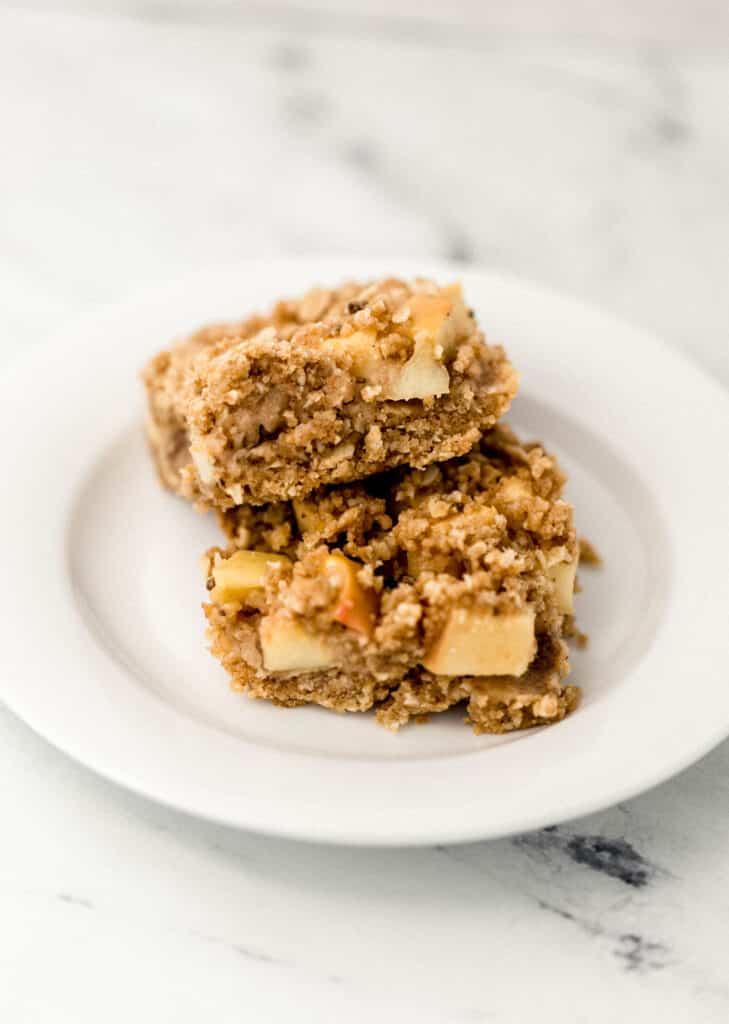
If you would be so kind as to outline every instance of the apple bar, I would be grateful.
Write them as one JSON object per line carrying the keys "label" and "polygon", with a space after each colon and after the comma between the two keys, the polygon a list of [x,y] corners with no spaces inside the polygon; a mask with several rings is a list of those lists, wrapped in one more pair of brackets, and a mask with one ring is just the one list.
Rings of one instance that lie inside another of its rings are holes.
{"label": "apple bar", "polygon": [[564,479],[556,461],[537,444],[522,444],[506,427],[496,427],[469,454],[419,470],[402,468],[354,483],[324,487],[307,497],[219,513],[230,544],[206,554],[208,601],[205,606],[212,651],[228,671],[234,688],[287,707],[312,703],[339,711],[375,710],[379,722],[393,731],[413,719],[462,704],[475,731],[496,733],[559,721],[578,704],[579,689],[564,682],[570,667],[565,639],[573,631],[573,598],[578,552],[570,505],[561,497]]}
{"label": "apple bar", "polygon": [[506,412],[519,381],[501,346],[487,344],[457,285],[441,287],[422,279],[411,285],[393,278],[364,285],[351,283],[334,290],[315,289],[301,299],[278,303],[269,316],[200,332],[152,361],[144,373],[149,396],[149,438],[164,484],[206,506],[221,508],[298,498],[324,486],[356,480],[407,464],[419,468],[464,454]]}

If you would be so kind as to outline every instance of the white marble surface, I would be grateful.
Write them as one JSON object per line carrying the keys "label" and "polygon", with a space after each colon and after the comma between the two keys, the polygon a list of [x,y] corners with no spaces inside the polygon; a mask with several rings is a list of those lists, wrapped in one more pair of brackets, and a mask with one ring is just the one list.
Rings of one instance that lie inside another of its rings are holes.
{"label": "white marble surface", "polygon": [[[297,3],[290,4],[31,4],[31,11],[0,4],[0,357],[7,362],[79,313],[192,267],[260,254],[345,252],[445,256],[493,264],[572,292],[664,334],[729,385],[729,197],[729,18],[723,2],[576,5],[520,0],[497,14],[477,4]],[[0,708],[0,1020],[14,1024],[116,1021],[460,1021],[726,1021],[729,1017],[729,744],[656,791],[587,820],[511,840],[465,847],[381,852],[315,847],[231,832],[168,812],[103,783],[56,752]]]}

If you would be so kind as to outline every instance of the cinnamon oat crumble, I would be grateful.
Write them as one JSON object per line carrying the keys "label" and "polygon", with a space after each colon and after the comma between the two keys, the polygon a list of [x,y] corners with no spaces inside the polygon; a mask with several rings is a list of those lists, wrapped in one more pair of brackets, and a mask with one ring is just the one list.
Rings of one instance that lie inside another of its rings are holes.
{"label": "cinnamon oat crumble", "polygon": [[320,486],[360,479],[404,464],[419,468],[463,454],[506,412],[517,389],[518,377],[500,347],[487,344],[457,286],[442,288],[423,280],[408,284],[393,278],[367,284],[348,283],[334,290],[314,289],[301,299],[279,302],[268,316],[207,329],[155,357],[143,372],[149,399],[148,437],[164,485],[204,505],[225,508],[304,496]]}
{"label": "cinnamon oat crumble", "polygon": [[231,545],[208,553],[208,572],[215,585],[206,611],[213,651],[231,675],[233,687],[286,706],[315,703],[340,711],[374,709],[381,724],[395,730],[410,719],[463,703],[476,732],[501,732],[557,721],[578,705],[579,690],[562,682],[570,668],[564,638],[572,625],[572,596],[578,552],[571,507],[560,497],[565,480],[555,460],[538,445],[523,445],[504,427],[492,429],[470,454],[419,470],[402,468],[359,482],[322,488],[305,499],[236,508],[219,515]]}

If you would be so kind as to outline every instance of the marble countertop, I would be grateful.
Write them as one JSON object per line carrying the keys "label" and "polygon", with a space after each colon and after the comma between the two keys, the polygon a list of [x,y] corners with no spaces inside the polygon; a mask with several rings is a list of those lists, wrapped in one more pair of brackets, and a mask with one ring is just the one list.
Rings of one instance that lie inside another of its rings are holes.
{"label": "marble countertop", "polygon": [[[497,17],[473,3],[326,3],[163,3],[0,4],[0,193],[0,359],[7,363],[83,312],[203,264],[282,254],[422,255],[489,264],[561,288],[660,333],[729,386],[729,118],[729,16],[720,0],[678,3],[614,4],[610,14],[565,16],[563,4],[521,0]],[[0,706],[0,1019],[13,1024],[207,1020],[488,1022],[646,1020],[724,1022],[729,1016],[729,743],[654,792],[587,819],[500,842],[400,851],[338,849],[274,840],[201,823],[152,805],[98,779],[48,746]]]}

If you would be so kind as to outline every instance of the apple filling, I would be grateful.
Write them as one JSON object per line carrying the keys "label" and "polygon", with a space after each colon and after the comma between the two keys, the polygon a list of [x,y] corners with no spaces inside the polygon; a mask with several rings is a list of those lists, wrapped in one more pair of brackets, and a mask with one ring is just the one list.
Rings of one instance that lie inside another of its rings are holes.
{"label": "apple filling", "polygon": [[[263,617],[260,623],[259,634],[264,666],[269,671],[301,672],[328,668],[337,663],[337,657],[326,640],[310,632],[298,620],[280,612]],[[333,603],[332,620],[369,638],[374,630],[377,609],[376,593],[359,582],[358,573],[361,566],[339,553],[333,553],[325,558],[323,572],[336,596]]]}
{"label": "apple filling", "polygon": [[298,621],[279,614],[263,617],[260,624],[259,635],[264,667],[267,671],[279,671],[302,672],[329,668],[336,664],[336,658],[324,640],[307,631]]}
{"label": "apple filling", "polygon": [[571,562],[560,562],[550,567],[549,574],[555,585],[555,598],[558,609],[564,614],[573,614],[573,599],[578,559],[574,558]]}
{"label": "apple filling", "polygon": [[444,365],[435,358],[432,342],[421,336],[416,339],[413,353],[409,360],[393,376],[385,390],[385,397],[391,400],[401,400],[422,399],[447,394],[450,386],[450,380],[448,372]]}
{"label": "apple filling", "polygon": [[[299,620],[277,611],[262,618],[259,628],[259,636],[265,668],[271,671],[303,671],[331,667],[336,659],[326,641],[308,631]],[[358,577],[361,565],[336,552],[325,557],[323,571],[333,594],[331,616],[333,621],[367,638],[373,634],[377,613],[377,596],[372,588],[362,584]],[[209,579],[210,600],[216,605],[256,603],[251,601],[252,596],[264,590],[267,573],[272,566],[292,564],[287,557],[259,551],[240,550],[225,558],[218,557],[211,567]]]}
{"label": "apple filling", "polygon": [[377,332],[372,329],[356,331],[344,339],[351,354],[355,372],[373,386],[378,387],[382,398],[398,401],[435,397],[448,393],[450,385],[450,377],[444,361],[453,351],[458,337],[467,335],[472,327],[458,285],[435,294],[418,293],[410,298],[394,316],[402,333],[411,337],[414,343],[412,354],[404,364],[398,366],[380,354],[377,342]]}
{"label": "apple filling", "polygon": [[442,632],[422,662],[427,669],[437,675],[460,676],[523,675],[536,654],[535,614],[533,609],[496,616],[490,609],[470,608],[456,608],[451,613]]}
{"label": "apple filling", "polygon": [[327,557],[324,567],[324,571],[330,583],[338,593],[333,614],[333,618],[345,626],[367,637],[373,634],[377,610],[377,600],[375,592],[370,588],[362,586],[358,579],[359,565],[340,554],[336,553]]}
{"label": "apple filling", "polygon": [[[523,675],[536,653],[535,616],[533,609],[496,616],[490,609],[456,608],[451,613],[442,632],[423,660],[423,665],[434,674],[448,676]],[[259,634],[264,666],[269,671],[302,672],[332,667],[337,660],[331,646],[322,638],[309,631],[299,620],[279,611],[265,616],[260,621]],[[373,636],[379,603],[375,591],[359,580],[360,564],[335,551],[325,558],[322,569],[333,593],[331,619],[368,640]],[[210,600],[218,605],[251,603],[253,595],[264,591],[266,576],[271,567],[292,564],[285,556],[258,551],[240,550],[225,558],[218,557],[212,566],[209,580]],[[550,570],[561,611],[570,606],[576,562],[557,564]]]}
{"label": "apple filling", "polygon": [[266,575],[269,566],[289,564],[290,560],[284,556],[259,551],[241,550],[235,552],[227,558],[219,559],[213,564],[210,579],[213,585],[209,595],[212,602],[219,605],[234,603],[244,604],[254,591],[260,591],[264,589]]}

